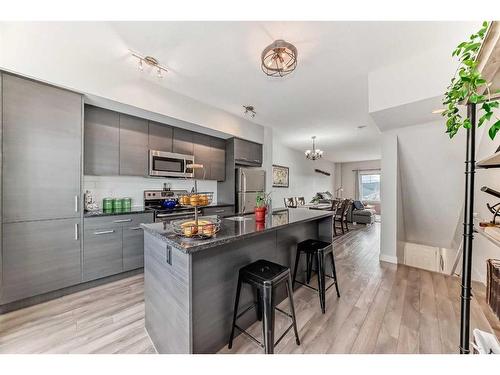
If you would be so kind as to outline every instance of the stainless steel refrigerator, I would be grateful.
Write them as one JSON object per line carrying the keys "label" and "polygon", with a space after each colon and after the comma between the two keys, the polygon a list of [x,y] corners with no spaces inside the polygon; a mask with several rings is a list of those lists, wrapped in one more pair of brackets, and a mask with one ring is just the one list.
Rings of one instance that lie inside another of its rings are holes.
{"label": "stainless steel refrigerator", "polygon": [[260,193],[265,193],[265,171],[263,170],[252,168],[236,168],[236,212],[240,215],[253,213],[255,208],[257,195]]}

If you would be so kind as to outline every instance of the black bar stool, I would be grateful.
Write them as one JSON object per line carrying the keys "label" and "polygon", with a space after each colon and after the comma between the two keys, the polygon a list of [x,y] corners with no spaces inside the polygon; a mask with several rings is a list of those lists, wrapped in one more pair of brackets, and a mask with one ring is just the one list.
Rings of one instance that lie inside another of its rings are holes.
{"label": "black bar stool", "polygon": [[[297,345],[300,345],[295,315],[293,300],[293,291],[290,270],[289,268],[266,260],[258,260],[240,269],[239,272],[232,327],[228,345],[231,350],[233,341],[235,329],[237,329],[250,338],[264,349],[266,354],[273,354],[274,348],[293,327]],[[236,324],[237,319],[254,307],[257,307],[257,316],[262,322],[264,343],[259,342],[258,340]],[[238,313],[239,302],[242,283],[250,284],[257,292],[257,299],[256,303],[249,306],[240,313]],[[275,309],[292,319],[292,323],[285,331],[275,343],[274,340],[274,333]],[[277,286],[285,282],[287,291],[290,309],[290,314],[276,307],[275,291]]]}
{"label": "black bar stool", "polygon": [[[296,282],[318,292],[320,300],[320,304],[323,315],[326,310],[326,305],[325,298],[326,290],[335,285],[338,298],[340,296],[336,273],[335,263],[333,253],[333,247],[331,243],[312,239],[309,239],[298,243],[297,248],[292,287],[293,288]],[[296,280],[297,272],[301,254],[303,252],[306,256],[306,284]],[[318,288],[314,288],[309,285],[312,272],[312,265],[314,260],[316,258],[318,279]],[[325,275],[325,256],[330,255],[332,266],[332,275]],[[326,277],[332,279],[333,283],[326,287]]]}

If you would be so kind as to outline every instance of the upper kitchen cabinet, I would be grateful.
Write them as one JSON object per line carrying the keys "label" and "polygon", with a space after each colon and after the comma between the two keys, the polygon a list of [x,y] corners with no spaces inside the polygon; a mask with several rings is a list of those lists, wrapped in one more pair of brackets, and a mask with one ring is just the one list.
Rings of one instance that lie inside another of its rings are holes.
{"label": "upper kitchen cabinet", "polygon": [[120,114],[119,127],[119,174],[133,176],[148,176],[148,124],[147,120],[142,119],[124,114]]}
{"label": "upper kitchen cabinet", "polygon": [[201,164],[205,167],[202,169],[194,169],[194,177],[197,179],[213,179],[211,176],[211,170],[212,152],[210,144],[211,137],[210,136],[198,133],[193,133],[194,163]]}
{"label": "upper kitchen cabinet", "polygon": [[211,137],[211,151],[210,172],[210,176],[212,180],[223,181],[225,180],[225,167],[226,163],[225,159],[226,155],[226,141],[223,139]]}
{"label": "upper kitchen cabinet", "polygon": [[234,138],[234,156],[236,164],[252,166],[262,166],[262,145],[257,143],[237,138]]}
{"label": "upper kitchen cabinet", "polygon": [[3,223],[36,220],[80,217],[80,202],[82,123],[82,96],[76,93],[12,75],[3,73],[3,177]]}
{"label": "upper kitchen cabinet", "polygon": [[149,149],[159,151],[168,152],[172,152],[173,132],[173,128],[170,126],[151,121],[149,121]]}
{"label": "upper kitchen cabinet", "polygon": [[180,128],[173,128],[173,152],[182,154],[193,155],[194,151],[193,140],[193,132]]}
{"label": "upper kitchen cabinet", "polygon": [[85,124],[84,131],[84,173],[87,175],[118,175],[120,170],[119,162],[120,158],[119,152],[120,140],[120,114],[116,112],[92,106],[85,106],[84,120]]}

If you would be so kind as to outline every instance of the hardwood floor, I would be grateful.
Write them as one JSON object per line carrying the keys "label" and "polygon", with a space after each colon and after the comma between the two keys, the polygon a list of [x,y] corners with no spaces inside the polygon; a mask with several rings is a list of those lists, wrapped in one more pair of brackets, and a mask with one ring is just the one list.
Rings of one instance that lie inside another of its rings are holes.
{"label": "hardwood floor", "polygon": [[[291,331],[276,348],[277,353],[457,353],[460,314],[459,295],[459,279],[409,267],[385,263],[378,260],[380,224],[366,228],[361,226],[336,240],[335,251],[341,298],[336,297],[334,287],[327,291],[327,314],[321,314],[317,294],[303,287],[295,292],[294,297],[300,337],[303,345],[297,346]],[[143,275],[131,277],[0,316],[0,353],[156,353],[144,327]],[[500,333],[500,325],[484,302],[484,287],[475,283],[471,314],[471,327]],[[247,338],[241,335],[236,338],[231,351],[224,347],[219,353],[262,353],[261,349]],[[289,325],[287,320],[276,314],[277,332]],[[257,323],[250,328],[251,333],[261,339],[261,325]],[[288,309],[285,301],[282,309]]]}

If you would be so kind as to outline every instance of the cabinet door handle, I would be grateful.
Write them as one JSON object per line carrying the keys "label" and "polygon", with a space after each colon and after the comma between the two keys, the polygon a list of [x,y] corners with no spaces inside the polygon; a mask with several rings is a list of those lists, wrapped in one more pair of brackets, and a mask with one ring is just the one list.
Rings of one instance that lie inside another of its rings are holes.
{"label": "cabinet door handle", "polygon": [[75,212],[78,212],[79,210],[79,196],[77,195],[75,195],[74,200],[75,208]]}
{"label": "cabinet door handle", "polygon": [[105,230],[107,231],[102,231],[94,232],[94,235],[99,235],[110,234],[116,232],[113,230]]}
{"label": "cabinet door handle", "polygon": [[226,211],[223,209],[218,209],[220,210],[215,210],[215,213],[222,213]]}
{"label": "cabinet door handle", "polygon": [[132,230],[140,230],[143,228],[139,227],[133,227],[128,229]]}
{"label": "cabinet door handle", "polygon": [[74,239],[77,240],[79,239],[79,225],[77,222],[74,227],[75,232],[74,233]]}
{"label": "cabinet door handle", "polygon": [[130,217],[129,219],[125,219],[115,220],[114,223],[120,223],[131,222],[132,220]]}

